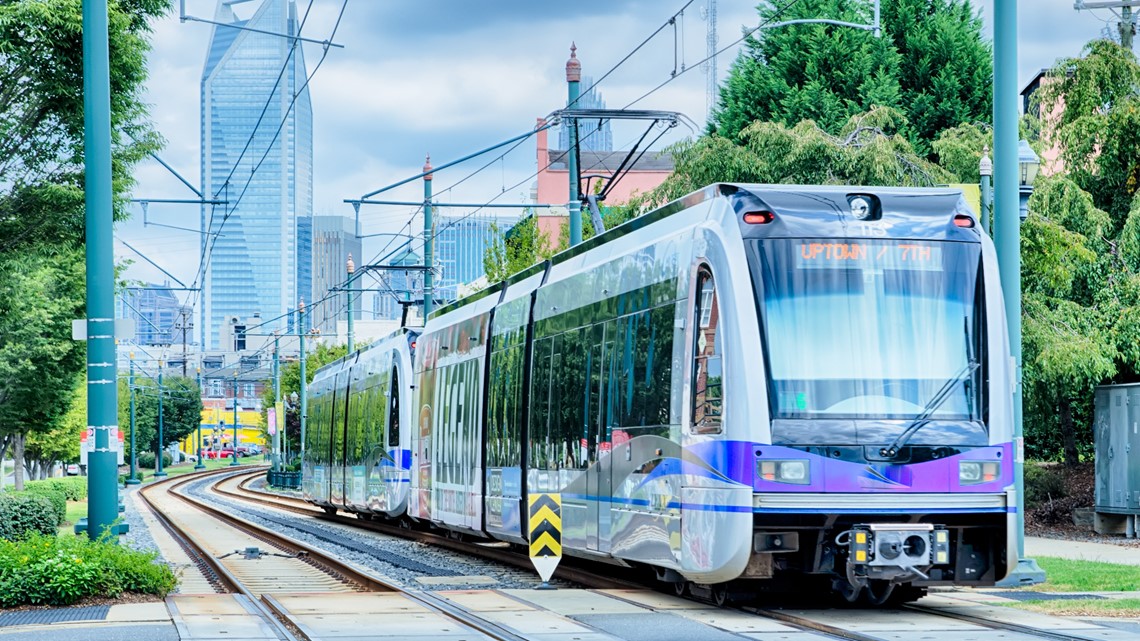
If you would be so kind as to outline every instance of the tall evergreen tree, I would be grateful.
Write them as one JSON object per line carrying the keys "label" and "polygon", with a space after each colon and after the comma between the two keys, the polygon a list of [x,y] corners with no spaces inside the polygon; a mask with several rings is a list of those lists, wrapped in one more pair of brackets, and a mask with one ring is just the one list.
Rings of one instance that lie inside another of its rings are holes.
{"label": "tall evergreen tree", "polygon": [[[877,106],[898,108],[908,120],[902,131],[921,154],[930,155],[931,144],[941,130],[964,123],[991,120],[992,55],[990,45],[981,39],[981,20],[969,0],[884,0],[881,7],[882,37],[848,27],[823,24],[793,25],[758,31],[748,38],[723,87],[710,129],[734,141],[753,121],[779,122],[791,127],[808,118],[830,133],[837,134],[851,116]],[[760,23],[797,19],[821,18],[866,24],[872,21],[873,5],[869,0],[802,0],[783,11],[783,3],[764,2],[759,7]]]}

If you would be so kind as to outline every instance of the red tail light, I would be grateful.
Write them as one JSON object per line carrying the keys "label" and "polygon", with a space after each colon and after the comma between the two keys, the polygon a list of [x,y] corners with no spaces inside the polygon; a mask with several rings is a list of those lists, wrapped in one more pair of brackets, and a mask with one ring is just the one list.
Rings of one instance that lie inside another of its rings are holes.
{"label": "red tail light", "polygon": [[964,228],[971,228],[975,226],[975,222],[972,216],[964,214],[956,214],[953,221],[956,226]]}
{"label": "red tail light", "polygon": [[766,224],[771,223],[774,219],[774,213],[767,211],[759,211],[757,212],[749,212],[744,214],[743,219],[745,223],[752,224]]}

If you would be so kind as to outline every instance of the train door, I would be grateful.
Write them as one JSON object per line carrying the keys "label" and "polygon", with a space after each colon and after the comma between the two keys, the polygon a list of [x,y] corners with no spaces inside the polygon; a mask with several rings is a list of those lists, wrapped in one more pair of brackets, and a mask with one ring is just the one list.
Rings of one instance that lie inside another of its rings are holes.
{"label": "train door", "polygon": [[331,444],[331,459],[328,466],[331,478],[329,500],[333,505],[341,506],[344,502],[345,472],[344,455],[345,421],[346,399],[348,388],[348,372],[343,370],[336,374],[332,396],[330,440]]}
{"label": "train door", "polygon": [[387,456],[382,459],[381,469],[385,498],[385,508],[391,512],[400,502],[401,481],[407,477],[407,471],[410,467],[410,450],[401,449],[400,438],[400,396],[401,384],[397,362],[399,356],[398,352],[393,352],[393,364],[384,390],[387,407],[387,415],[383,421],[386,426],[385,449]]}
{"label": "train door", "polygon": [[603,394],[602,386],[604,325],[597,324],[589,328],[589,352],[587,358],[587,369],[588,401],[585,419],[586,429],[581,445],[586,450],[585,454],[587,462],[587,493],[589,498],[586,502],[586,547],[593,550],[600,550],[598,532],[600,520],[599,511],[602,505],[608,510],[608,503],[602,503],[600,492],[602,469],[599,463],[600,438],[604,431],[603,413],[600,400]]}
{"label": "train door", "polygon": [[600,370],[598,374],[598,389],[599,409],[596,423],[597,459],[591,492],[596,513],[596,541],[594,549],[605,552],[611,549],[612,523],[612,477],[613,465],[612,458],[614,426],[618,424],[620,409],[617,405],[618,397],[616,386],[620,378],[620,351],[617,347],[618,321],[610,321],[595,327],[595,337],[600,337]]}

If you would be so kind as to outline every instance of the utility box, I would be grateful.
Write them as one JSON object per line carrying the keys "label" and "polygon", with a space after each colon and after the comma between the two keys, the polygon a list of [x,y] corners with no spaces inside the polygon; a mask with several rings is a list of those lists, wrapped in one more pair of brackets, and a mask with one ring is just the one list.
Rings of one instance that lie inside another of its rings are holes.
{"label": "utility box", "polygon": [[1098,386],[1095,390],[1094,410],[1095,468],[1095,530],[1102,534],[1124,534],[1130,537],[1137,536],[1137,517],[1140,513],[1140,384]]}

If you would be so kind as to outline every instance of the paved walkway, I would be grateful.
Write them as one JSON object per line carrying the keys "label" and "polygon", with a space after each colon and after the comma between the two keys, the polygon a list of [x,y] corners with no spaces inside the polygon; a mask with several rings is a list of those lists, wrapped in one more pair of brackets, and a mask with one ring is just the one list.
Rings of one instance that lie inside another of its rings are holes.
{"label": "paved walkway", "polygon": [[1126,565],[1140,566],[1140,547],[1136,546],[1066,540],[1036,537],[1025,537],[1025,550],[1028,557],[1032,558],[1044,556],[1076,560],[1097,561]]}

